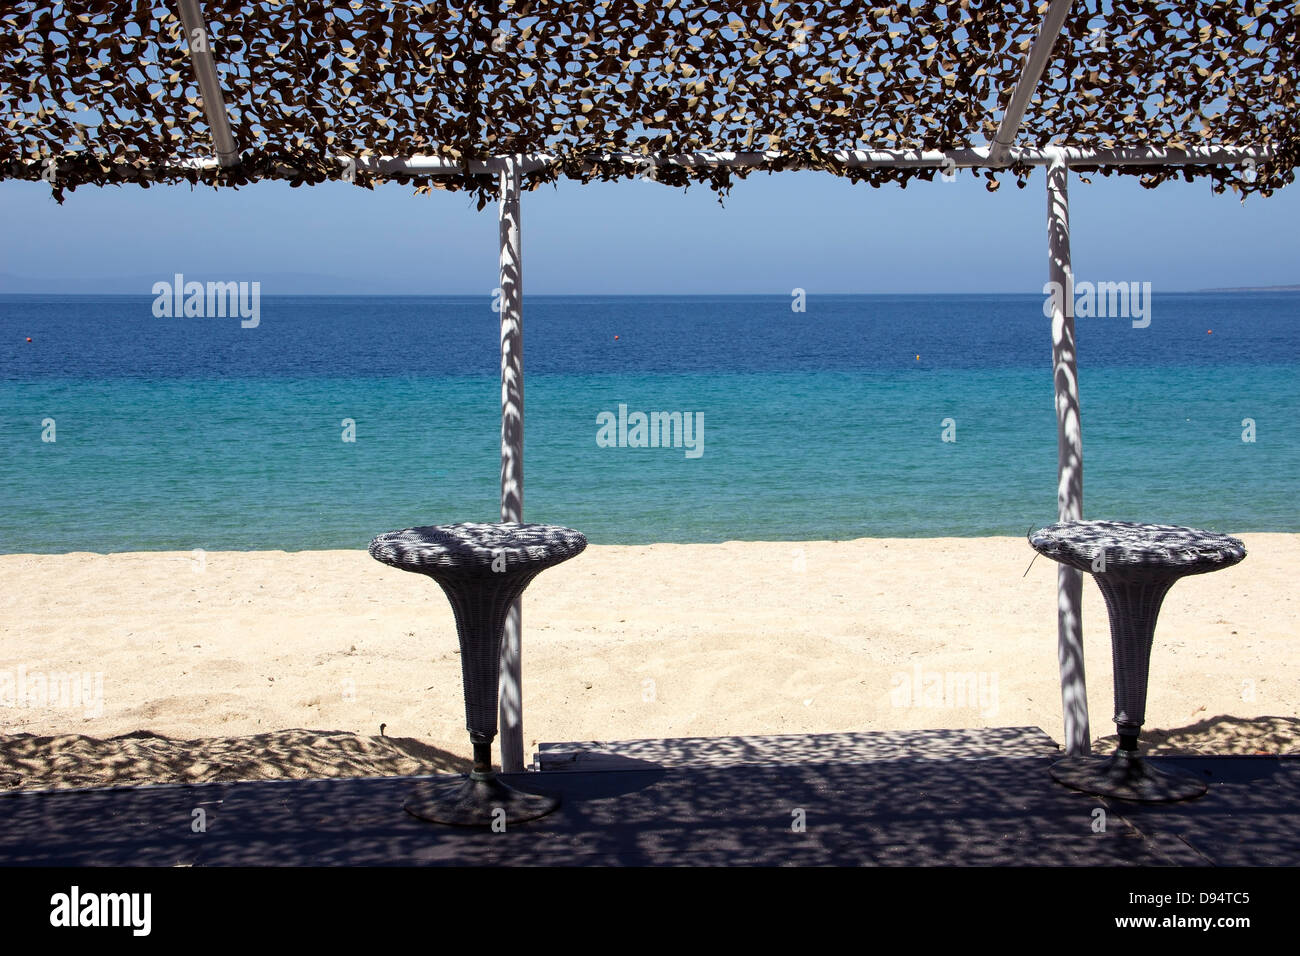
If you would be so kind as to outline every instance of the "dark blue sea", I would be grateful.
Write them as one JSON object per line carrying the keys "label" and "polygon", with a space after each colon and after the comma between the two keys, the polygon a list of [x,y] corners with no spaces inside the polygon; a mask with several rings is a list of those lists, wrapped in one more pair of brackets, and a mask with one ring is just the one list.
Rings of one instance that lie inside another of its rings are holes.
{"label": "dark blue sea", "polygon": [[[878,536],[1016,535],[1055,518],[1056,427],[1053,406],[1050,327],[1040,296],[917,296],[809,296],[804,312],[792,311],[790,297],[538,297],[525,300],[526,436],[525,518],[578,527],[595,543],[832,539]],[[0,552],[362,548],[376,532],[414,525],[498,518],[500,414],[498,320],[489,297],[265,297],[254,329],[231,317],[156,317],[153,296],[10,296],[0,298]],[[1077,319],[1086,515],[1183,523],[1231,532],[1300,531],[1300,293],[1155,295],[1146,329],[1122,317]],[[616,416],[635,412],[691,414],[697,447],[641,447],[597,442],[602,412]]]}

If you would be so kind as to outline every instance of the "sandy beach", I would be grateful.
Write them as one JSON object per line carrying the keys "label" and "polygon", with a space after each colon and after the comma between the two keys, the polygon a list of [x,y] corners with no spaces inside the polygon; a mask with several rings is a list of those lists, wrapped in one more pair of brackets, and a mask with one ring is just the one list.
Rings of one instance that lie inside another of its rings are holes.
{"label": "sandy beach", "polygon": [[[422,772],[462,767],[467,747],[455,632],[449,605],[431,580],[379,565],[363,551],[166,553],[0,555],[0,788]],[[1056,657],[1055,564],[1034,554],[1021,538],[956,538],[590,547],[581,557],[541,575],[525,595],[523,669],[525,746],[556,741],[1035,725],[1060,740],[1062,721]],[[1152,660],[1146,739],[1156,751],[1216,753],[1296,752],[1300,738],[1300,655],[1293,570],[1300,561],[1300,534],[1243,534],[1250,556],[1239,566],[1176,584],[1162,610]],[[1109,635],[1104,605],[1095,584],[1086,580],[1084,615],[1089,699],[1094,739],[1113,734]]]}

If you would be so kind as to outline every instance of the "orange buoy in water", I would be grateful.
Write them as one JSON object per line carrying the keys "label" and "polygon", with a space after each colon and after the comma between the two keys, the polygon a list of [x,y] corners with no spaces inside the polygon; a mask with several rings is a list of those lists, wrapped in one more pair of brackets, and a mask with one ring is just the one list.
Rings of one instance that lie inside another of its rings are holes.
{"label": "orange buoy in water", "polygon": [[620,336],[616,335],[614,337],[615,340],[618,340]]}
{"label": "orange buoy in water", "polygon": [[1207,334],[1212,334],[1212,330],[1207,330]]}
{"label": "orange buoy in water", "polygon": [[31,343],[32,342],[32,338],[31,337],[27,337],[26,340],[27,343]]}
{"label": "orange buoy in water", "polygon": [[919,360],[919,355],[918,353],[915,357],[918,362]]}

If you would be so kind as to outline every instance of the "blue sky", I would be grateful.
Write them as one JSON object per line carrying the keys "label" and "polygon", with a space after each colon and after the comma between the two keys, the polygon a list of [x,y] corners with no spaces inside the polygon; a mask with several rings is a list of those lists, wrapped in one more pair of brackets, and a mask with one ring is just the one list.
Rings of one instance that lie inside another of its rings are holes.
{"label": "blue sky", "polygon": [[[757,174],[736,186],[721,208],[708,188],[674,189],[649,182],[550,185],[523,196],[525,294],[789,293],[796,286],[818,293],[1040,292],[1046,274],[1044,173],[1039,169],[1022,191],[1009,175],[995,194],[965,171],[954,180],[875,189],[816,172]],[[414,197],[411,187],[391,183],[372,192],[342,183],[292,189],[283,183],[264,183],[236,191],[183,187],[79,188],[59,207],[43,183],[0,182],[0,291],[38,285],[51,290],[148,292],[151,282],[181,272],[200,279],[263,281],[263,294],[304,291],[485,294],[497,285],[496,206],[477,212],[464,193]],[[1154,292],[1300,283],[1300,188],[1292,186],[1268,198],[1212,194],[1207,181],[1173,182],[1145,191],[1133,177],[1096,177],[1090,186],[1071,176],[1074,269],[1079,279],[1151,281]]]}

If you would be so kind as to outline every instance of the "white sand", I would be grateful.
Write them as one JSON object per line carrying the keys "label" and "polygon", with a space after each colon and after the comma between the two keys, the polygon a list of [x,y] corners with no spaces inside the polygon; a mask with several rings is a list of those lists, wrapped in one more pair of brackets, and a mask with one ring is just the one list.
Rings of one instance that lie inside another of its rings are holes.
{"label": "white sand", "polygon": [[[526,743],[575,740],[1034,725],[1060,740],[1062,724],[1056,656],[1056,564],[1040,557],[1022,578],[1033,553],[1022,538],[988,538],[590,547],[581,557],[540,575],[525,596],[523,665]],[[225,738],[305,727],[360,736],[409,737],[458,756],[467,752],[456,640],[450,606],[431,580],[381,565],[362,552],[208,552],[201,570],[190,552],[0,556],[0,735],[37,734],[51,753],[79,745],[65,734],[102,739],[142,730],[174,738]],[[1300,564],[1300,534],[1243,535],[1250,554],[1240,566],[1179,582],[1166,600],[1156,637],[1147,714],[1150,741],[1175,749],[1222,752],[1295,751],[1300,675],[1294,571]],[[1105,609],[1094,583],[1085,580],[1084,622],[1093,736],[1113,734],[1109,636]],[[37,700],[13,707],[20,670],[29,694],[44,675],[74,672],[86,678],[92,700]],[[378,772],[410,772],[409,764],[382,763]],[[976,691],[971,700],[957,697],[962,682]],[[931,691],[911,701],[903,686]],[[936,678],[951,692],[935,698]]]}

